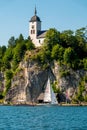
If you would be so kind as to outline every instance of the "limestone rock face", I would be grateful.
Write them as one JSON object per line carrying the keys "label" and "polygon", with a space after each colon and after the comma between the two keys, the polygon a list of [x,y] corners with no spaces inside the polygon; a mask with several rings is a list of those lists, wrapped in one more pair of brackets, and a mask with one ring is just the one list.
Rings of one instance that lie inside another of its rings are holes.
{"label": "limestone rock face", "polygon": [[0,72],[0,92],[1,94],[4,90],[5,88],[5,84],[4,86],[5,83],[4,80],[5,82],[4,73]]}
{"label": "limestone rock face", "polygon": [[[82,70],[75,71],[71,69],[69,69],[64,66],[62,66],[60,67],[57,62],[54,62],[54,66],[50,65],[49,67],[45,69],[41,68],[41,66],[37,64],[37,63],[33,61],[29,61],[25,62],[24,61],[20,63],[19,69],[15,75],[14,76],[11,82],[11,86],[5,98],[6,103],[7,102],[10,102],[15,104],[20,103],[18,104],[37,102],[37,98],[38,98],[40,94],[44,92],[44,86],[48,78],[49,75],[51,77],[49,78],[53,81],[52,82],[56,81],[56,87],[59,88],[62,93],[63,94],[59,94],[60,101],[63,101],[63,103],[66,99],[66,94],[68,95],[70,99],[72,99],[74,95],[77,90],[77,88],[81,79],[87,72],[86,72]],[[87,85],[86,86],[87,88]]]}
{"label": "limestone rock face", "polygon": [[6,96],[6,100],[7,102],[18,103],[28,103],[26,102],[30,103],[38,101],[37,100],[37,98],[39,95],[44,89],[44,85],[46,82],[48,75],[48,71],[49,71],[48,69],[44,70],[43,70],[37,65],[35,64],[37,63],[29,62],[24,62],[20,64],[20,69],[14,77],[13,76],[11,88],[9,90]]}
{"label": "limestone rock face", "polygon": [[[57,83],[56,87],[60,89],[65,96],[67,95],[69,98],[70,99],[72,99],[77,90],[79,83],[84,76],[87,75],[87,72],[83,70],[79,70],[75,71],[71,69],[69,69],[65,66],[61,66],[61,68],[55,61],[53,71],[57,81]],[[64,97],[63,100],[64,102]],[[66,98],[65,99],[66,101]]]}

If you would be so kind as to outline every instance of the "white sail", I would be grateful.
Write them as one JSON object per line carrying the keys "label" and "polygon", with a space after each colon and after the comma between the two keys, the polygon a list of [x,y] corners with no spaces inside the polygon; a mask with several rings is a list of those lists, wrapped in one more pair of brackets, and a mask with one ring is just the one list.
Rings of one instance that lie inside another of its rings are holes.
{"label": "white sail", "polygon": [[55,93],[54,94],[53,90],[51,86],[51,104],[58,104]]}
{"label": "white sail", "polygon": [[54,104],[58,104],[55,94],[53,91],[53,90],[50,83],[50,80],[49,77],[47,82],[45,91],[44,96],[44,102],[47,103]]}
{"label": "white sail", "polygon": [[50,84],[50,80],[48,79],[46,86],[45,92],[44,95],[44,102],[48,102],[47,103],[51,102],[51,91]]}

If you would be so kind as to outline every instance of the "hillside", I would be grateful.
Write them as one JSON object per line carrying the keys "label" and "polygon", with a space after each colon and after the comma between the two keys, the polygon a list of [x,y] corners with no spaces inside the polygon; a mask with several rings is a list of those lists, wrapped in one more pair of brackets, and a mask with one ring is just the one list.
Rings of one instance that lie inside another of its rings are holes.
{"label": "hillside", "polygon": [[74,32],[70,30],[65,31],[60,33],[56,29],[52,29],[48,30],[44,43],[40,48],[35,48],[35,47],[29,38],[28,39],[24,39],[21,33],[18,39],[11,37],[8,42],[8,46],[7,48],[4,46],[0,47],[0,71],[1,69],[0,76],[0,101],[2,102],[15,104],[19,103],[30,103],[34,102],[37,103],[38,96],[44,91],[44,85],[47,80],[48,76],[51,78],[53,88],[57,95],[58,101],[61,102],[66,102],[66,94],[67,96],[68,94],[68,99],[67,101],[72,103],[73,102],[77,103],[82,102],[87,102],[87,47],[86,28],[82,28],[77,30]]}

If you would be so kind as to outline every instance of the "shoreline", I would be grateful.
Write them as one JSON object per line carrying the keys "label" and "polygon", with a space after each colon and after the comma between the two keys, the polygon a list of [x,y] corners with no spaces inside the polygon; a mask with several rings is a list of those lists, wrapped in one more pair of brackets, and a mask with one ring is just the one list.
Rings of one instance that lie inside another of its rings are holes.
{"label": "shoreline", "polygon": [[54,105],[50,104],[38,103],[34,102],[0,102],[0,106],[44,106],[48,105],[52,106],[50,105],[54,106],[52,105],[57,106],[87,106],[87,102],[80,102],[76,103],[76,102],[69,103],[65,102],[61,102],[55,105],[56,104],[52,104]]}
{"label": "shoreline", "polygon": [[71,104],[65,103],[60,103],[60,106],[87,106],[87,103],[74,104],[75,103]]}
{"label": "shoreline", "polygon": [[[24,104],[6,104],[2,103],[1,105],[0,103],[0,106],[40,106],[40,105],[36,103],[32,104],[31,103],[27,104],[26,103]],[[65,103],[61,103],[59,104],[58,105],[59,106],[87,106],[87,103],[73,104],[75,103],[71,104]],[[43,106],[45,106],[44,104]],[[42,105],[42,104],[41,103],[41,105]],[[54,106],[55,106],[55,105],[54,104]],[[56,106],[57,106],[57,105],[56,105]]]}

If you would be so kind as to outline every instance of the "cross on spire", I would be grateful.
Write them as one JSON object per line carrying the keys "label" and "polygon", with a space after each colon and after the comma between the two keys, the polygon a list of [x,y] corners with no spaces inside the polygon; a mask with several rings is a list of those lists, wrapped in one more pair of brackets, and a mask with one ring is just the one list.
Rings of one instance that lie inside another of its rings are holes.
{"label": "cross on spire", "polygon": [[35,16],[37,14],[36,5],[35,7]]}

